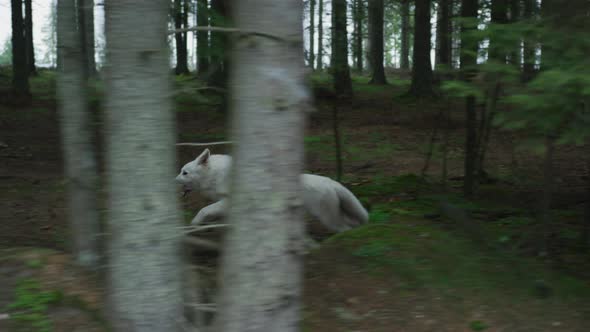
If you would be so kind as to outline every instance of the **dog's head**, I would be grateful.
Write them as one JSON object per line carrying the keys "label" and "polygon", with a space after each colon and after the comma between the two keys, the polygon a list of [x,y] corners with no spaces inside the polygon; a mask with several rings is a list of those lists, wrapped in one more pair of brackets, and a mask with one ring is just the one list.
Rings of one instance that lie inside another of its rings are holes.
{"label": "dog's head", "polygon": [[189,193],[194,190],[198,190],[202,180],[206,175],[209,170],[209,161],[210,153],[209,149],[205,149],[196,159],[186,164],[182,167],[180,172],[176,178],[175,181],[183,186],[183,196],[185,196]]}

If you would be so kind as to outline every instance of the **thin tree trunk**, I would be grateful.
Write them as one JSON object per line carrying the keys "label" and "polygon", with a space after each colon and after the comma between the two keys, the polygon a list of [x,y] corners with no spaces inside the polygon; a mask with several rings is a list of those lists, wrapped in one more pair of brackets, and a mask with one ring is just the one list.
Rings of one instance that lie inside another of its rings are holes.
{"label": "thin tree trunk", "polygon": [[353,7],[354,34],[353,35],[354,41],[353,45],[354,57],[354,62],[356,69],[359,73],[362,73],[364,68],[363,57],[363,30],[364,8],[363,0],[355,0]]}
{"label": "thin tree trunk", "polygon": [[[492,0],[491,7],[491,23],[497,25],[508,24],[508,0]],[[489,58],[501,64],[506,64],[506,53],[503,48],[501,44],[501,37],[496,35],[492,35],[488,48],[489,50]]]}
{"label": "thin tree trunk", "polygon": [[[187,46],[186,33],[175,33],[176,51],[176,66],[175,71],[176,75],[187,74],[189,73],[188,66],[188,55]],[[182,29],[185,22],[184,16],[187,14],[184,11],[185,7],[183,2],[187,0],[174,0],[174,16],[173,14],[175,29]]]}
{"label": "thin tree trunk", "polygon": [[[197,71],[199,75],[206,74],[209,70],[209,35],[208,31],[197,31],[197,52],[198,62]],[[207,0],[197,0],[197,26],[209,26],[209,17]]]}
{"label": "thin tree trunk", "polygon": [[[525,37],[524,41],[523,54],[524,62],[523,64],[522,81],[526,83],[533,79],[535,72],[534,64],[535,62],[535,44],[530,35]],[[524,11],[523,15],[525,20],[532,20],[536,7],[535,0],[524,0]]]}
{"label": "thin tree trunk", "polygon": [[[309,96],[304,80],[304,69],[302,43],[284,43],[264,38],[256,38],[256,43],[237,43],[233,53],[234,65],[231,82],[233,104],[233,137],[238,144],[234,150],[233,177],[228,222],[231,226],[226,234],[224,255],[222,259],[221,292],[216,331],[230,332],[299,331],[300,323],[302,276],[302,249],[304,234],[300,193],[300,175],[303,165],[303,150],[304,114]],[[271,31],[275,34],[287,38],[302,36],[302,1],[257,0],[234,2],[235,24],[240,30]]]}
{"label": "thin tree trunk", "polygon": [[[510,0],[510,20],[509,18],[510,23],[516,23],[520,20],[521,12],[521,0]],[[520,71],[521,63],[521,53],[522,55],[521,46],[522,39],[519,39],[513,50],[510,54],[510,63],[516,66]]]}
{"label": "thin tree trunk", "polygon": [[409,50],[410,18],[410,7],[409,0],[401,0],[401,22],[402,20],[401,29],[401,52],[400,69],[410,69],[409,62]]}
{"label": "thin tree trunk", "polygon": [[309,64],[311,69],[313,70],[315,65],[315,0],[309,0],[310,2],[310,15],[309,38],[310,42],[309,53]]}
{"label": "thin tree trunk", "polygon": [[[208,85],[218,87],[225,88],[227,84],[227,70],[224,66],[228,51],[227,48],[227,34],[220,32],[211,32],[210,39],[210,63],[212,72],[208,80]],[[226,26],[228,11],[227,5],[228,0],[211,0],[210,25],[217,27],[222,27]]]}
{"label": "thin tree trunk", "polygon": [[78,26],[81,31],[82,47],[84,57],[85,77],[96,77],[95,47],[94,42],[95,42],[94,35],[94,0],[77,0],[78,4]]}
{"label": "thin tree trunk", "polygon": [[551,210],[554,180],[553,179],[554,176],[553,171],[553,163],[555,142],[555,138],[549,135],[545,138],[545,157],[543,165],[543,186],[542,197],[540,203],[540,219],[542,232],[540,248],[541,252],[545,254],[549,254],[550,247],[551,223],[552,225]]}
{"label": "thin tree trunk", "polygon": [[30,96],[29,79],[29,74],[30,70],[27,66],[27,58],[26,47],[25,28],[23,20],[23,11],[22,0],[11,0],[12,26],[12,63],[13,75],[12,86],[14,94],[17,100],[26,99]]}
{"label": "thin tree trunk", "polygon": [[384,0],[369,0],[369,25],[370,47],[370,53],[372,77],[369,83],[371,84],[382,85],[387,84],[384,68]]}
{"label": "thin tree trunk", "polygon": [[331,62],[334,87],[336,94],[343,96],[352,96],[352,85],[348,60],[347,23],[347,9],[346,0],[332,0],[332,58]]}
{"label": "thin tree trunk", "polygon": [[88,104],[80,30],[77,29],[75,0],[58,0],[58,50],[64,65],[60,68],[57,83],[57,91],[62,133],[62,143],[64,154],[65,173],[67,181],[68,192],[67,197],[67,215],[72,231],[72,248],[77,264],[81,266],[96,268],[99,262],[99,246],[98,235],[100,231],[100,226],[98,206],[98,175],[97,164],[93,139],[92,120]]}
{"label": "thin tree trunk", "polygon": [[414,43],[412,74],[412,81],[409,93],[417,97],[426,97],[434,95],[433,86],[432,68],[430,59],[431,43],[430,4],[430,0],[416,0],[415,12]]}
{"label": "thin tree trunk", "polygon": [[109,209],[107,215],[110,234],[109,243],[109,296],[113,331],[181,331],[183,310],[181,281],[182,269],[180,219],[176,191],[171,175],[175,173],[174,122],[170,99],[171,93],[169,70],[168,47],[166,41],[169,7],[166,1],[115,0],[106,2],[106,32],[109,68],[106,91],[106,101],[108,133],[107,165],[108,175]]}
{"label": "thin tree trunk", "polygon": [[[464,177],[464,183],[463,192],[465,197],[472,197],[475,189],[477,153],[477,129],[476,98],[472,95],[466,97],[465,110],[466,128]],[[474,74],[474,67],[476,64],[476,56],[478,48],[477,40],[470,38],[465,38],[465,34],[471,30],[476,29],[476,25],[474,21],[473,23],[464,23],[461,28],[462,34],[460,63],[463,74],[465,80],[471,81]],[[461,13],[462,18],[467,19],[473,19],[477,18],[478,0],[462,0]]]}
{"label": "thin tree trunk", "polygon": [[[586,201],[584,207],[584,224],[580,239],[581,248],[586,252],[590,251],[590,153],[588,153],[590,149],[590,145],[587,145],[586,162],[587,172],[586,187]],[[586,108],[590,111],[590,105],[586,104]]]}
{"label": "thin tree trunk", "polygon": [[342,176],[343,170],[342,155],[341,150],[342,152],[342,144],[340,136],[339,113],[339,109],[344,104],[342,101],[343,98],[337,98],[337,99],[333,106],[333,110],[332,114],[333,118],[333,129],[335,148],[336,170],[336,180],[340,181]]}
{"label": "thin tree trunk", "polygon": [[437,68],[440,66],[449,69],[451,65],[452,36],[451,13],[452,0],[440,0],[439,3],[438,13],[437,40],[437,44],[438,44],[436,57],[437,61]]}
{"label": "thin tree trunk", "polygon": [[317,64],[316,69],[321,71],[323,68],[323,63],[324,49],[323,45],[324,39],[324,30],[323,26],[324,12],[324,0],[317,0],[319,5],[318,12],[318,47]]}
{"label": "thin tree trunk", "polygon": [[24,0],[25,8],[25,15],[24,19],[25,29],[26,49],[27,59],[27,66],[29,70],[29,75],[36,76],[37,72],[35,64],[34,44],[33,33],[32,5],[32,0]]}

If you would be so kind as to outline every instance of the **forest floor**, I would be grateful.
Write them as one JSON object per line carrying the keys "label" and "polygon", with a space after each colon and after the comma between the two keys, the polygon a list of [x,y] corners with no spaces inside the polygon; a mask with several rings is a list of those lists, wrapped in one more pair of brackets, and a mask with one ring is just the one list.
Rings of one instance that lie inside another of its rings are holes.
{"label": "forest floor", "polygon": [[[520,146],[529,142],[523,133],[493,131],[485,167],[494,180],[480,186],[476,198],[467,201],[460,196],[464,134],[461,105],[440,100],[416,101],[401,97],[409,82],[393,74],[387,87],[368,86],[364,77],[354,77],[355,98],[339,107],[343,155],[343,182],[370,208],[370,224],[332,237],[316,224],[311,227],[317,238],[325,239],[321,246],[306,257],[304,331],[364,331],[368,332],[421,331],[587,331],[590,327],[590,257],[578,248],[583,222],[583,209],[588,172],[581,147],[560,146],[556,154],[555,201],[552,207],[551,246],[550,253],[539,255],[537,250],[541,233],[536,214],[542,186],[542,157]],[[2,77],[0,89],[0,331],[105,331],[103,290],[99,276],[77,270],[66,253],[68,230],[66,222],[61,147],[52,73],[45,73],[32,80],[34,98],[30,107],[9,106],[8,80]],[[178,79],[176,101],[179,142],[203,142],[227,139],[226,117],[219,109],[220,97],[212,94],[196,94],[191,89],[201,84],[198,80]],[[317,111],[311,114],[305,140],[307,171],[332,177],[336,175],[332,119],[333,104],[327,76],[314,76]],[[439,128],[429,168],[423,178],[421,173],[439,112],[449,104],[453,121],[449,127],[448,180],[446,191],[440,184],[443,127]],[[192,159],[201,151],[197,148],[180,147],[178,166]],[[97,84],[97,93],[90,98],[95,110],[97,126],[101,125],[100,103],[101,87]],[[190,220],[202,202],[184,200],[185,218]],[[440,215],[440,202],[451,203],[461,214]],[[226,153],[227,147],[212,149],[214,153]]]}

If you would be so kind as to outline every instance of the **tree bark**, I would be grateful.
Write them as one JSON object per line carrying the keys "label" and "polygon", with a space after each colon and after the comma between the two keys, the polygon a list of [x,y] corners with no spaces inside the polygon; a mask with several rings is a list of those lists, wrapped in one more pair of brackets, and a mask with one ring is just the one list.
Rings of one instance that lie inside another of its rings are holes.
{"label": "tree bark", "polygon": [[[197,31],[197,47],[198,65],[197,71],[199,75],[206,74],[209,70],[209,35],[208,31]],[[209,26],[209,17],[207,0],[197,0],[197,26]]]}
{"label": "tree bark", "polygon": [[310,42],[309,53],[309,64],[311,69],[313,70],[315,65],[315,46],[314,42],[315,34],[315,0],[309,0],[310,6],[310,15],[309,38]]}
{"label": "tree bark", "polygon": [[347,26],[347,9],[346,0],[332,0],[332,47],[331,62],[333,81],[334,87],[336,94],[343,96],[352,96],[352,84],[350,76],[350,71],[348,61],[348,49]]}
{"label": "tree bark", "polygon": [[72,248],[77,264],[84,267],[96,268],[99,263],[99,246],[98,235],[100,231],[100,221],[98,207],[98,171],[93,138],[92,121],[87,99],[86,80],[84,73],[84,59],[81,45],[82,39],[76,23],[76,0],[58,0],[58,51],[63,64],[58,74],[57,85],[57,90],[64,156],[65,173],[68,187],[67,200],[67,215],[72,231]]}
{"label": "tree bark", "polygon": [[[475,189],[476,175],[477,149],[477,134],[476,129],[477,125],[476,102],[475,96],[471,95],[466,98],[465,110],[466,126],[465,155],[464,168],[464,182],[463,193],[465,197],[472,197]],[[467,22],[461,25],[461,52],[460,56],[461,68],[465,80],[471,81],[473,76],[476,63],[476,56],[478,48],[478,41],[471,36],[466,38],[466,34],[477,27],[475,22]],[[461,18],[474,20],[477,18],[478,0],[462,0],[461,13]]]}
{"label": "tree bark", "polygon": [[[175,73],[176,75],[187,74],[189,73],[188,66],[188,59],[187,42],[186,33],[175,33],[176,53],[176,62]],[[173,14],[175,29],[181,29],[186,26],[185,23],[186,21],[185,16],[189,15],[185,11],[186,7],[185,6],[185,0],[174,0],[174,16]]]}
{"label": "tree bark", "polygon": [[409,48],[410,18],[410,0],[401,0],[401,53],[400,68],[406,70],[410,68],[409,63]]}
{"label": "tree bark", "polygon": [[[300,325],[302,275],[302,242],[304,234],[299,183],[299,175],[303,167],[303,151],[304,113],[310,99],[304,81],[303,42],[287,43],[258,36],[253,39],[236,42],[233,53],[234,65],[231,76],[233,115],[233,141],[238,143],[235,148],[229,214],[230,227],[226,235],[221,278],[222,285],[216,331],[231,332],[282,332],[299,331]],[[242,30],[269,31],[286,38],[302,35],[302,2],[298,1],[256,0],[235,2],[235,25]]]}
{"label": "tree bark", "polygon": [[416,0],[415,5],[414,50],[413,54],[412,81],[410,89],[410,94],[419,97],[428,97],[434,94],[432,83],[433,82],[430,55],[431,47],[430,0]]}
{"label": "tree bark", "polygon": [[[521,0],[510,0],[510,15],[509,19],[510,23],[516,23],[520,20],[521,14]],[[521,40],[519,39],[513,50],[510,54],[510,63],[516,66],[520,71],[521,63]]]}
{"label": "tree bark", "polygon": [[353,52],[354,64],[358,72],[361,74],[364,68],[363,57],[363,25],[364,13],[363,0],[355,0],[353,3],[353,24],[354,28],[353,37]]}
{"label": "tree bark", "polygon": [[109,295],[114,331],[181,331],[183,310],[182,303],[181,278],[182,274],[180,217],[175,186],[170,175],[175,173],[175,123],[171,109],[168,47],[166,41],[169,7],[167,1],[111,0],[106,2],[106,32],[109,68],[106,89],[106,101],[108,134],[107,165],[109,201],[108,211],[110,284]]}
{"label": "tree bark", "polygon": [[29,79],[29,74],[30,70],[27,66],[27,56],[26,47],[25,28],[23,18],[22,0],[11,0],[12,28],[12,64],[13,74],[12,87],[14,95],[17,99],[26,99],[30,96]]}
{"label": "tree bark", "polygon": [[94,0],[78,0],[78,25],[81,32],[82,43],[81,45],[84,57],[85,77],[96,77],[95,47],[94,28]]}
{"label": "tree bark", "polygon": [[[222,32],[211,32],[210,38],[211,46],[210,50],[211,54],[210,61],[212,72],[207,83],[212,86],[223,88],[227,85],[227,70],[224,66],[227,55],[227,34]],[[220,27],[225,27],[228,13],[227,2],[229,0],[211,0],[211,5],[210,22],[211,26]]]}
{"label": "tree bark", "polygon": [[[492,0],[491,7],[491,23],[496,25],[507,24],[508,22],[508,0]],[[496,34],[490,38],[490,43],[488,48],[489,52],[489,58],[494,60],[502,64],[506,64],[506,53],[503,46],[501,44],[501,37]]]}
{"label": "tree bark", "polygon": [[387,84],[384,68],[384,0],[369,0],[369,20],[370,50],[371,65],[372,77],[369,83],[371,84],[382,85]]}
{"label": "tree bark", "polygon": [[[523,50],[523,57],[524,59],[522,77],[522,81],[526,83],[533,79],[535,74],[535,70],[534,66],[535,62],[535,44],[531,37],[532,36],[525,36]],[[524,0],[524,11],[523,15],[525,20],[532,20],[536,7],[535,0]]]}
{"label": "tree bark", "polygon": [[323,48],[324,34],[323,22],[324,16],[324,0],[317,0],[318,2],[318,39],[317,63],[316,70],[323,70],[323,66],[324,46]]}
{"label": "tree bark", "polygon": [[24,19],[25,27],[26,51],[27,57],[27,66],[29,71],[29,75],[36,76],[37,72],[35,64],[34,44],[33,33],[32,5],[32,0],[24,0],[25,8],[25,15]]}
{"label": "tree bark", "polygon": [[451,12],[452,0],[439,0],[437,35],[437,46],[436,53],[437,67],[450,68],[451,66],[452,37]]}

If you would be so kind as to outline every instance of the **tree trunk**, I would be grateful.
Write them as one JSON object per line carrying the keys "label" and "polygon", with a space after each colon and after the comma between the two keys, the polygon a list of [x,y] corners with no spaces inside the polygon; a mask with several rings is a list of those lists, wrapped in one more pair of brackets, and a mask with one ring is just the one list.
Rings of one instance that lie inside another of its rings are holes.
{"label": "tree trunk", "polygon": [[316,69],[321,71],[323,68],[323,55],[324,48],[323,50],[324,32],[323,26],[324,12],[324,0],[317,0],[319,5],[318,12],[318,47],[317,64]]}
{"label": "tree trunk", "polygon": [[372,84],[382,85],[387,84],[384,68],[384,0],[369,0],[369,20],[370,50],[372,77],[369,83]]}
{"label": "tree trunk", "polygon": [[[227,80],[226,71],[224,67],[224,61],[226,57],[227,36],[226,33],[220,32],[211,32],[210,38],[211,46],[210,50],[211,54],[210,61],[212,72],[207,83],[212,86],[224,88],[227,84]],[[226,5],[226,0],[211,0],[211,5],[210,22],[211,26],[220,27],[226,27],[226,18],[228,13]]]}
{"label": "tree trunk", "polygon": [[[516,23],[520,20],[521,12],[520,5],[521,7],[521,0],[510,0],[510,12],[509,23]],[[510,63],[516,66],[520,71],[521,63],[521,39],[519,39],[513,50],[510,54]]]}
{"label": "tree trunk", "polygon": [[410,7],[409,0],[401,0],[401,53],[400,68],[408,70],[410,68],[409,63],[409,49],[410,15]]}
{"label": "tree trunk", "polygon": [[550,240],[552,219],[551,216],[551,210],[554,182],[553,165],[555,142],[555,137],[548,135],[545,140],[545,156],[543,166],[543,186],[539,209],[540,209],[540,219],[542,234],[539,239],[542,241],[539,246],[541,253],[548,254],[550,249]]}
{"label": "tree trunk", "polygon": [[94,28],[94,0],[78,0],[78,25],[81,32],[82,44],[81,44],[84,57],[84,65],[86,77],[96,77],[95,47]]}
{"label": "tree trunk", "polygon": [[26,49],[27,61],[27,66],[29,70],[29,75],[36,76],[37,74],[35,63],[34,45],[33,32],[32,5],[32,0],[24,0],[25,8],[25,15],[24,19],[25,29]]}
{"label": "tree trunk", "polygon": [[[187,74],[189,73],[188,66],[188,55],[187,46],[186,33],[175,33],[176,53],[176,64],[175,73],[176,75]],[[185,12],[185,0],[174,0],[174,16],[173,14],[175,29],[182,29],[185,25],[185,16],[189,14]]]}
{"label": "tree trunk", "polygon": [[[491,7],[491,23],[497,25],[504,24],[508,24],[508,0],[492,0]],[[501,44],[501,37],[496,34],[490,38],[489,48],[488,46],[489,54],[489,59],[496,61],[501,64],[506,64],[506,53],[503,46],[498,44]]]}
{"label": "tree trunk", "polygon": [[352,47],[354,54],[353,53],[354,63],[356,70],[360,73],[362,73],[364,68],[363,57],[363,23],[364,15],[363,0],[355,0],[353,6],[353,23],[354,29],[353,38],[353,47]]}
{"label": "tree trunk", "polygon": [[312,70],[314,69],[315,63],[315,47],[314,43],[315,39],[315,0],[309,0],[310,6],[310,15],[309,38],[310,42],[309,53],[309,65]]}
{"label": "tree trunk", "polygon": [[[525,36],[523,50],[523,57],[524,59],[522,77],[522,81],[526,83],[533,79],[535,72],[534,63],[535,65],[535,44],[531,36]],[[535,0],[524,0],[524,11],[523,15],[525,20],[532,20],[536,7]]]}
{"label": "tree trunk", "polygon": [[437,35],[437,41],[436,58],[437,62],[435,66],[449,69],[451,66],[452,35],[451,14],[452,4],[452,0],[439,0]]}
{"label": "tree trunk", "polygon": [[[199,75],[206,74],[209,70],[209,35],[208,31],[197,31],[197,47],[198,65],[197,71]],[[209,26],[209,17],[207,0],[197,0],[197,26]]]}
{"label": "tree trunk", "polygon": [[72,250],[76,259],[76,263],[81,266],[96,268],[99,263],[99,246],[98,235],[100,231],[100,226],[98,206],[98,175],[95,151],[93,140],[92,120],[88,105],[83,55],[82,51],[80,30],[77,29],[75,0],[58,0],[58,49],[63,65],[60,69],[57,81],[57,92],[60,116],[65,172],[68,190],[67,197],[67,215],[72,231]]}
{"label": "tree trunk", "polygon": [[430,17],[431,13],[430,6],[430,0],[416,0],[415,4],[414,50],[413,55],[412,78],[410,93],[417,97],[427,97],[434,95],[432,83],[433,81],[432,74],[432,69],[430,57],[431,45],[431,30]]}
{"label": "tree trunk", "polygon": [[12,61],[13,75],[12,86],[14,95],[17,100],[22,99],[26,99],[30,96],[29,81],[29,74],[30,70],[27,66],[27,56],[26,47],[25,28],[23,20],[22,0],[11,0],[12,24]]}
{"label": "tree trunk", "polygon": [[332,0],[332,47],[331,62],[334,87],[336,94],[343,96],[352,96],[352,85],[348,60],[347,21],[347,9],[346,0]]}
{"label": "tree trunk", "polygon": [[[477,125],[476,102],[475,96],[471,95],[466,98],[465,110],[466,112],[466,137],[465,146],[464,183],[463,192],[465,197],[472,197],[475,189],[476,175],[477,149],[477,134],[476,129]],[[461,53],[460,57],[461,67],[465,81],[471,81],[473,76],[476,63],[476,56],[478,48],[478,41],[471,37],[466,38],[465,34],[477,27],[475,22],[467,22],[461,25]],[[478,0],[462,0],[461,13],[461,18],[474,20],[477,18]]]}
{"label": "tree trunk", "polygon": [[170,175],[175,174],[174,121],[170,99],[169,56],[166,36],[168,28],[168,5],[167,1],[106,1],[106,32],[109,69],[106,90],[106,100],[108,135],[107,164],[108,176],[109,208],[107,216],[110,234],[109,243],[110,288],[109,292],[114,331],[181,331],[182,313],[181,268],[180,221],[176,190]]}
{"label": "tree trunk", "polygon": [[[233,115],[233,140],[238,143],[234,151],[233,178],[228,222],[231,226],[226,233],[224,255],[222,259],[221,291],[216,331],[231,332],[282,332],[299,331],[300,325],[304,224],[302,218],[299,178],[303,165],[304,112],[309,102],[309,94],[305,85],[302,43],[286,43],[262,37],[253,37],[255,42],[237,42],[233,53],[234,65],[231,76]],[[240,30],[269,31],[285,38],[302,35],[302,1],[255,0],[234,2],[235,23]]]}

